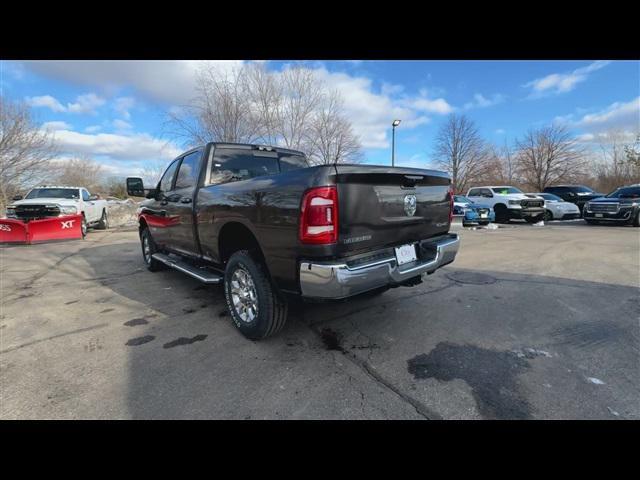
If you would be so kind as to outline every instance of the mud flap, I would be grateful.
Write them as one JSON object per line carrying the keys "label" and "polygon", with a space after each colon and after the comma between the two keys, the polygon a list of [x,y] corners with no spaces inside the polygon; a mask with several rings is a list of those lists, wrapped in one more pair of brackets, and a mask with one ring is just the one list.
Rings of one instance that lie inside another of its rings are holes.
{"label": "mud flap", "polygon": [[25,222],[15,219],[0,219],[0,243],[27,244],[49,241],[73,239],[82,239],[82,215],[68,215]]}

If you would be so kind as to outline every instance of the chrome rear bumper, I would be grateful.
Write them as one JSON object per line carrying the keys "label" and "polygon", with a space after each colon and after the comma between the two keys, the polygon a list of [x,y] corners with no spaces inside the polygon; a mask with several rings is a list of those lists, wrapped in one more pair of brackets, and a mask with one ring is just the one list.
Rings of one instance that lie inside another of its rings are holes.
{"label": "chrome rear bumper", "polygon": [[425,273],[430,273],[454,260],[459,248],[459,238],[457,234],[448,234],[435,238],[417,242],[416,246],[421,253],[416,261],[398,267],[395,256],[379,259],[370,263],[350,267],[347,262],[321,263],[308,262],[304,261],[300,263],[300,286],[303,297],[323,299],[336,299],[345,298],[384,286],[398,284]]}

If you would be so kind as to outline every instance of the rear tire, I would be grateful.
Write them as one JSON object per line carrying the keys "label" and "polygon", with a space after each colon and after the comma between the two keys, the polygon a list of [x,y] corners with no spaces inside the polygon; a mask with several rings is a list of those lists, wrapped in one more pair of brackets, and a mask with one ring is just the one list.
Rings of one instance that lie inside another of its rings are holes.
{"label": "rear tire", "polygon": [[146,266],[149,271],[154,272],[166,269],[166,265],[152,258],[153,254],[159,251],[152,237],[148,228],[145,228],[140,234],[143,257]]}
{"label": "rear tire", "polygon": [[271,283],[264,264],[247,250],[242,250],[234,253],[230,258],[225,269],[224,282],[225,297],[230,315],[235,325],[244,336],[251,340],[260,340],[273,335],[280,331],[286,322],[288,311],[288,306],[286,300],[282,299]]}
{"label": "rear tire", "polygon": [[106,210],[103,210],[101,219],[100,220],[97,224],[96,228],[100,230],[104,230],[108,229],[109,226],[108,221]]}
{"label": "rear tire", "polygon": [[550,221],[554,219],[553,214],[550,210],[545,210],[544,217],[543,216],[544,221]]}
{"label": "rear tire", "polygon": [[635,216],[635,217],[631,223],[632,226],[635,227],[640,227],[640,209],[639,209]]}

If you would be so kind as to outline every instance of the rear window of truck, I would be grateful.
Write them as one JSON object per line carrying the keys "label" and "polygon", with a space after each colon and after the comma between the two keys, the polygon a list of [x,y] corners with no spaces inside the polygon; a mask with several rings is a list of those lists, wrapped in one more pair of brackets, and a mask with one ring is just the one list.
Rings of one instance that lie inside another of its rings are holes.
{"label": "rear window of truck", "polygon": [[300,155],[282,154],[272,151],[262,151],[243,149],[235,149],[219,148],[215,150],[210,173],[209,184],[219,184],[265,176],[307,167],[306,158]]}

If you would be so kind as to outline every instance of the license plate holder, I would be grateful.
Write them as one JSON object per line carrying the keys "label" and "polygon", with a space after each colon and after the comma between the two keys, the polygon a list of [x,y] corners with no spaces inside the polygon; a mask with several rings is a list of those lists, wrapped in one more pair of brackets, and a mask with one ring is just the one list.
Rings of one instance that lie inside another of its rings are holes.
{"label": "license plate holder", "polygon": [[397,262],[399,266],[417,260],[415,244],[406,244],[408,245],[403,245],[399,247],[395,247],[395,253]]}
{"label": "license plate holder", "polygon": [[595,217],[600,218],[604,217],[602,216],[604,215],[600,213],[596,213],[595,216]]}

